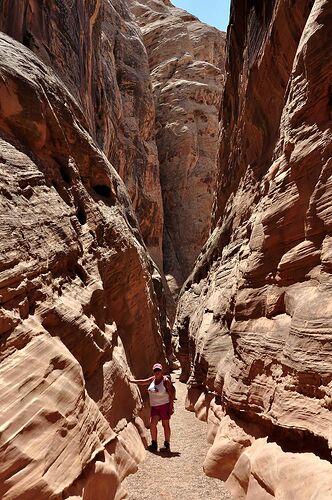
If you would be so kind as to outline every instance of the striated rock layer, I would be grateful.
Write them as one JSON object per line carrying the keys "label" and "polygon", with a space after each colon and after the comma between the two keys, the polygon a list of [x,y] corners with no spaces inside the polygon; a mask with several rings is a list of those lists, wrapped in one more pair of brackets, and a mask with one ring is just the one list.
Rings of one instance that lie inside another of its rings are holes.
{"label": "striated rock layer", "polygon": [[53,2],[49,0],[42,2],[34,0],[4,0],[0,7],[0,29],[25,45],[41,58],[47,65],[52,67],[77,101],[87,122],[91,135],[119,173],[125,183],[138,218],[142,234],[152,256],[162,270],[162,248],[163,216],[162,201],[159,178],[159,165],[155,139],[155,112],[146,51],[142,42],[140,30],[130,15],[127,0],[94,0],[86,3],[80,0]]}
{"label": "striated rock layer", "polygon": [[[178,337],[178,352],[183,366],[182,379],[188,379],[191,386],[204,387],[215,393],[218,410],[211,417],[214,427],[220,425],[223,434],[225,413],[239,436],[235,441],[226,436],[216,440],[206,467],[207,473],[216,474],[216,469],[225,478],[233,469],[239,483],[248,481],[234,464],[255,438],[268,436],[287,452],[307,451],[331,461],[332,435],[332,264],[332,233],[331,174],[332,162],[331,93],[332,5],[328,0],[270,1],[261,8],[252,0],[241,1],[233,0],[230,27],[228,34],[227,77],[222,112],[222,128],[217,190],[214,211],[213,231],[184,287],[179,306],[175,333]],[[188,407],[193,410],[201,390],[190,389]],[[265,454],[252,451],[251,469],[257,471],[257,456],[263,462]],[[279,497],[275,487],[267,488],[266,498]],[[307,497],[301,489],[292,498],[318,498],[313,493]],[[267,475],[263,472],[258,482],[262,486],[268,483]],[[328,494],[324,489],[320,498],[331,498],[331,481]],[[202,405],[206,418],[211,398]],[[332,465],[325,466],[332,478]],[[247,498],[258,498],[248,492]],[[302,478],[307,474],[303,467]]]}
{"label": "striated rock layer", "polygon": [[[0,38],[0,338],[0,381],[2,400],[0,419],[0,495],[2,499],[123,498],[120,481],[143,457],[143,426],[140,418],[141,400],[137,390],[127,383],[129,370],[139,377],[146,376],[156,359],[166,363],[163,339],[166,320],[160,276],[146,251],[134,211],[122,180],[105,155],[114,148],[121,151],[123,144],[102,146],[94,120],[97,89],[113,86],[109,72],[116,75],[116,61],[98,59],[96,50],[106,39],[101,26],[120,23],[120,14],[114,11],[115,2],[77,2],[1,2],[1,27],[20,41],[1,33]],[[132,109],[140,109],[149,123],[152,113],[144,111],[145,99],[137,89],[138,95],[131,94]],[[138,33],[123,21],[132,36]],[[144,52],[140,40],[136,37],[136,45]],[[124,26],[121,36],[125,39],[127,32]]]}
{"label": "striated rock layer", "polygon": [[152,83],[156,106],[156,136],[160,165],[160,177],[164,208],[164,230],[163,253],[164,270],[172,292],[176,295],[185,280],[191,271],[195,260],[207,238],[210,230],[211,210],[216,179],[216,160],[218,148],[219,111],[223,86],[225,34],[203,23],[187,12],[174,7],[169,0],[131,0],[131,7],[142,30],[144,42],[148,53]]}

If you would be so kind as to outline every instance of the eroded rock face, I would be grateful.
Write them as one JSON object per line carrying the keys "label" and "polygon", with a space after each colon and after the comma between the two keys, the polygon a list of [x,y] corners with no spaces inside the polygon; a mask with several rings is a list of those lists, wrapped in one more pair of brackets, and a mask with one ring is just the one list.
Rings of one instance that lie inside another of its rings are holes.
{"label": "eroded rock face", "polygon": [[[332,397],[331,220],[331,171],[332,163],[331,94],[332,4],[327,1],[269,2],[261,10],[253,0],[242,2],[235,0],[232,5],[231,27],[228,35],[227,78],[223,103],[221,145],[213,231],[184,289],[178,310],[176,329],[179,342],[178,350],[183,366],[183,379],[189,379],[191,386],[204,386],[218,394],[217,399],[222,410],[217,420],[221,421],[225,413],[232,415],[236,426],[239,419],[256,422],[260,432],[248,434],[255,439],[261,432],[283,446],[286,451],[311,451],[331,461],[332,433]],[[234,447],[241,454],[243,443]],[[224,461],[220,460],[217,465],[222,470]],[[278,496],[273,488],[269,495]]]}
{"label": "eroded rock face", "polygon": [[122,498],[120,481],[142,458],[144,449],[141,438],[144,434],[142,422],[138,416],[141,406],[139,394],[128,382],[129,369],[137,376],[146,376],[156,359],[166,363],[162,326],[165,322],[165,314],[160,308],[162,293],[160,277],[144,245],[137,220],[124,184],[102,149],[94,122],[94,104],[97,76],[107,78],[106,68],[100,73],[92,49],[98,41],[96,26],[102,27],[102,13],[108,12],[110,2],[71,2],[71,10],[61,2],[1,2],[2,28],[34,50],[35,54],[21,43],[2,33],[0,37],[0,293],[0,378],[2,405],[0,418],[1,436],[0,497],[4,499]]}
{"label": "eroded rock face", "polygon": [[160,165],[160,176],[164,207],[164,239],[163,248],[164,270],[171,289],[175,296],[191,271],[193,264],[208,236],[210,228],[211,210],[216,179],[216,160],[218,144],[218,119],[223,83],[225,34],[201,22],[189,13],[175,7],[168,1],[156,0],[132,1],[131,7],[142,30],[144,42],[148,52],[152,82],[156,106],[156,136]]}
{"label": "eroded rock face", "polygon": [[103,135],[100,139],[105,152],[125,183],[139,221],[141,233],[150,253],[162,273],[163,267],[162,249],[163,231],[163,206],[161,190],[158,154],[155,139],[155,110],[147,55],[140,30],[130,14],[128,1],[113,0],[106,2],[104,15],[101,57],[104,65],[104,80],[108,83],[100,92],[102,96],[99,109],[105,124],[101,127]]}
{"label": "eroded rock face", "polygon": [[326,461],[320,460],[314,455],[310,453],[297,454],[285,453],[274,443],[267,443],[265,439],[259,439],[248,449],[242,454],[226,484],[235,499],[242,500],[250,498],[254,499],[267,500],[275,498],[291,498],[295,500],[306,498],[329,500],[332,495],[332,465]]}
{"label": "eroded rock face", "polygon": [[163,207],[159,179],[159,165],[155,139],[155,112],[146,51],[141,39],[140,31],[130,14],[127,1],[117,0],[91,0],[87,5],[81,0],[54,2],[48,0],[44,2],[33,0],[3,0],[0,9],[0,29],[25,45],[54,70],[78,102],[88,126],[90,133],[124,180],[138,218],[142,235],[151,255],[162,270]]}

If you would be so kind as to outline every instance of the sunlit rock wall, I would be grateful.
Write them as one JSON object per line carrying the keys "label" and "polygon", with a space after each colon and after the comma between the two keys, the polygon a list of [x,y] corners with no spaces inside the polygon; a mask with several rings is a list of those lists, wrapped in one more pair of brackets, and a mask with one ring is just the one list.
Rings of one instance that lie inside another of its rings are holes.
{"label": "sunlit rock wall", "polygon": [[[120,481],[144,456],[144,437],[143,422],[139,417],[141,402],[139,394],[128,382],[128,373],[141,377],[149,374],[152,363],[158,360],[165,362],[166,320],[160,276],[146,250],[136,217],[124,184],[109,160],[116,150],[125,151],[120,131],[117,145],[116,122],[102,105],[107,120],[114,121],[114,133],[106,147],[107,126],[104,122],[98,130],[96,103],[98,92],[112,84],[110,72],[115,60],[104,62],[105,24],[119,23],[125,8],[112,2],[77,2],[2,2],[0,11],[1,29],[12,36],[0,35],[0,318],[0,382],[2,398],[0,417],[1,436],[0,497],[4,499],[123,498]],[[144,107],[149,91],[144,95],[131,93],[132,107]],[[129,28],[144,56],[144,49],[134,28]],[[147,120],[153,120],[151,106]]]}
{"label": "sunlit rock wall", "polygon": [[[217,190],[214,211],[213,232],[197,261],[194,269],[183,290],[178,310],[175,333],[178,339],[178,352],[183,368],[182,378],[200,389],[190,389],[188,407],[193,410],[199,393],[204,389],[216,394],[216,409],[207,417],[212,427],[220,425],[220,438],[215,439],[205,471],[215,474],[216,468],[225,480],[243,451],[257,438],[267,436],[288,452],[309,451],[331,462],[332,433],[332,374],[331,227],[332,221],[331,186],[332,148],[331,111],[332,45],[331,2],[324,0],[274,1],[262,4],[250,0],[243,2],[234,0],[232,4],[226,63],[227,78],[222,108],[222,125]],[[250,479],[250,459],[245,467],[232,478],[247,486]],[[235,437],[225,429],[225,415],[232,419]],[[318,498],[331,498],[331,480]],[[267,488],[270,497],[278,497],[278,483]],[[267,471],[260,476],[260,485],[268,485]],[[305,498],[305,489],[291,498]],[[209,399],[202,395],[204,401],[203,408],[209,407]]]}
{"label": "sunlit rock wall", "polygon": [[53,69],[77,101],[87,122],[91,135],[119,173],[125,183],[138,218],[142,234],[151,254],[158,265],[162,265],[163,210],[159,178],[159,164],[155,141],[155,115],[147,55],[140,31],[130,14],[127,1],[113,0],[95,0],[86,3],[80,0],[53,2],[49,0],[42,2],[34,0],[3,0],[0,10],[0,29],[30,49],[49,66]]}
{"label": "sunlit rock wall", "polygon": [[187,12],[173,6],[171,2],[159,0],[130,1],[130,5],[142,30],[144,43],[148,54],[154,95],[156,106],[156,139],[160,164],[160,178],[164,208],[164,228],[163,251],[164,271],[172,292],[176,297],[184,281],[188,276],[199,253],[209,234],[210,229],[212,204],[216,181],[216,163],[218,148],[219,114],[224,78],[225,52],[225,34],[214,28],[203,23]]}

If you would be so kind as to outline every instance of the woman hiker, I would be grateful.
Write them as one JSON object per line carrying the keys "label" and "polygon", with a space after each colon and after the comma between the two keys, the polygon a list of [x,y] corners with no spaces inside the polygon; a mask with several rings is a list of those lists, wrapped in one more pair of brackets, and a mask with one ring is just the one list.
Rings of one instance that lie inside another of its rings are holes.
{"label": "woman hiker", "polygon": [[159,450],[162,452],[170,452],[170,437],[171,433],[170,426],[170,418],[174,411],[174,390],[170,380],[163,373],[163,366],[159,363],[153,364],[153,376],[146,379],[130,379],[129,382],[144,386],[148,386],[148,390],[151,410],[150,425],[150,430],[152,442],[148,449],[150,451],[157,451],[157,424],[161,419],[164,431],[164,447]]}

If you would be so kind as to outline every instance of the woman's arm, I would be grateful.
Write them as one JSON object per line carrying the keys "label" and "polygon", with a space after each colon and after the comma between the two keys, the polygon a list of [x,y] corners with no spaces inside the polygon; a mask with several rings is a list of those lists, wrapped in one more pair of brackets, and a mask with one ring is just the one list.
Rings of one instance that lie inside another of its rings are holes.
{"label": "woman's arm", "polygon": [[144,385],[142,386],[149,385],[154,378],[152,375],[151,377],[150,377],[146,379],[128,379],[130,383],[134,383],[138,385]]}

